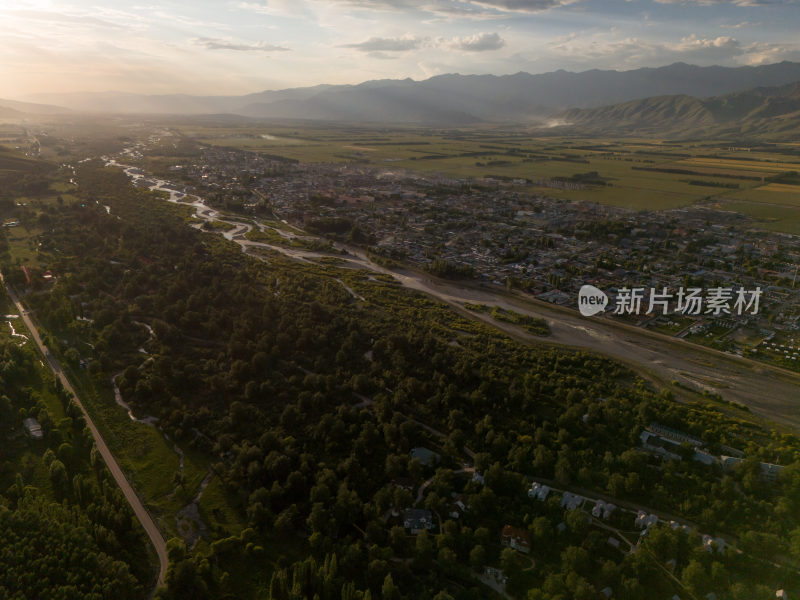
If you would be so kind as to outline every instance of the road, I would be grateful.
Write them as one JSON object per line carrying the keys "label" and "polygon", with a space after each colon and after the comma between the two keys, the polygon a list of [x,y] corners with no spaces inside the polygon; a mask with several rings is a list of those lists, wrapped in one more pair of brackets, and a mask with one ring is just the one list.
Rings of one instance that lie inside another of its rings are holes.
{"label": "road", "polygon": [[0,281],[20,314],[21,318],[27,327],[33,340],[36,344],[54,375],[71,395],[82,412],[99,452],[108,468],[145,531],[156,551],[159,562],[159,572],[157,582],[153,594],[156,588],[163,584],[168,564],[168,558],[165,540],[157,526],[133,488],[128,481],[120,467],[57,361],[45,346],[40,337],[38,331],[28,313],[17,296],[11,288],[6,285],[2,273],[0,273]]}

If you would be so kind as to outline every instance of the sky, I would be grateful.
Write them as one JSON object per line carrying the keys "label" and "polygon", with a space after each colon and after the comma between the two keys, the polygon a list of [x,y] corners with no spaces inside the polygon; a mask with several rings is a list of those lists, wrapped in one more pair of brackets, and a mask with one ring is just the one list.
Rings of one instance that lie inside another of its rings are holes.
{"label": "sky", "polygon": [[43,93],[116,91],[153,94],[174,93],[229,95],[320,84],[357,83],[371,79],[400,78],[424,79],[442,73],[482,74],[539,73],[557,70],[628,69],[663,66],[679,61],[699,65],[750,66],[800,58],[800,0],[226,0],[162,1],[157,4],[103,0],[0,0],[0,97],[24,99]]}

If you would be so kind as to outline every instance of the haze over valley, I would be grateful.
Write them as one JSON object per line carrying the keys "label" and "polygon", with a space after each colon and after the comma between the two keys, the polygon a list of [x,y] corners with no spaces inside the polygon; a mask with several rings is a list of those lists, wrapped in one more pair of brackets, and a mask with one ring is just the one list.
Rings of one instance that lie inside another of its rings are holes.
{"label": "haze over valley", "polygon": [[662,600],[765,600],[800,597],[800,52],[797,1],[627,0],[265,0],[124,5],[106,0],[26,0],[0,7],[0,398],[0,598],[360,600]]}

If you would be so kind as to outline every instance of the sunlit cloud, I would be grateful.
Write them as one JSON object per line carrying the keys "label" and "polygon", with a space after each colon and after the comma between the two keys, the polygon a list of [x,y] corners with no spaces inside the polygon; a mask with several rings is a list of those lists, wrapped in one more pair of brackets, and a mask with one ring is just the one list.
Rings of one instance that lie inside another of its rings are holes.
{"label": "sunlit cloud", "polygon": [[482,33],[466,37],[456,38],[450,45],[454,48],[465,51],[472,52],[480,52],[497,50],[505,47],[505,42],[497,32],[491,33]]}
{"label": "sunlit cloud", "polygon": [[420,47],[422,40],[415,37],[386,38],[373,37],[359,43],[344,44],[340,47],[353,49],[365,52],[403,52],[416,49]]}
{"label": "sunlit cloud", "polygon": [[194,44],[210,50],[222,50],[245,51],[265,52],[288,51],[289,48],[270,44],[262,41],[250,44],[246,43],[238,43],[226,40],[215,38],[195,38],[191,40]]}

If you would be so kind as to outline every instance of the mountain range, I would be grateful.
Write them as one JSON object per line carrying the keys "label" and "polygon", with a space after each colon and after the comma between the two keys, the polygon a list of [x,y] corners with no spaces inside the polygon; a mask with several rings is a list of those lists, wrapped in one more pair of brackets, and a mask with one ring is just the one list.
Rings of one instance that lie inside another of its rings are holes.
{"label": "mountain range", "polygon": [[235,118],[311,120],[393,124],[410,123],[443,126],[460,126],[478,123],[502,123],[565,134],[654,135],[680,137],[704,135],[768,136],[784,140],[800,132],[800,63],[784,62],[756,67],[701,67],[678,63],[665,67],[618,71],[555,72],[536,75],[521,73],[501,76],[448,74],[424,80],[374,80],[355,85],[322,85],[263,92],[241,96],[147,95],[113,93],[38,95],[35,103],[0,99],[0,118],[18,119],[33,115],[85,112],[128,114],[223,115]]}
{"label": "mountain range", "polygon": [[[658,68],[642,68],[628,71],[596,70],[575,73],[562,70],[541,74],[519,73],[499,76],[446,74],[419,81],[409,79],[368,81],[357,85],[324,85],[262,92],[240,96],[148,95],[121,93],[40,94],[27,99],[49,105],[53,112],[57,106],[83,112],[192,115],[225,113],[257,118],[327,120],[332,121],[461,125],[479,122],[532,123],[568,108],[593,108],[655,96],[680,95],[702,98],[740,92],[758,87],[772,87],[800,81],[800,63],[783,62],[769,65],[741,67],[701,67],[680,63]],[[34,112],[0,99],[0,106],[24,111],[42,113],[40,104]]]}
{"label": "mountain range", "polygon": [[760,87],[745,91],[706,98],[697,98],[685,95],[659,96],[590,109],[571,109],[558,114],[557,120],[561,125],[553,130],[559,133],[572,132],[595,135],[645,135],[653,134],[684,137],[707,137],[711,135],[730,136],[769,136],[774,139],[796,138],[800,128],[800,81],[775,87]]}

